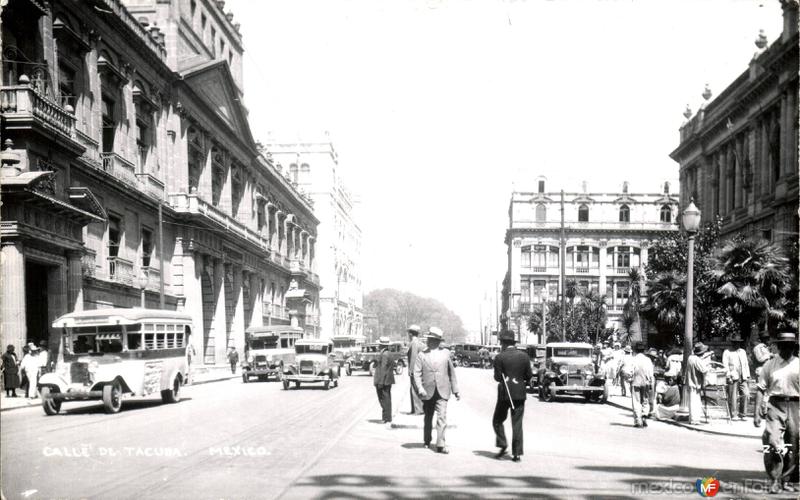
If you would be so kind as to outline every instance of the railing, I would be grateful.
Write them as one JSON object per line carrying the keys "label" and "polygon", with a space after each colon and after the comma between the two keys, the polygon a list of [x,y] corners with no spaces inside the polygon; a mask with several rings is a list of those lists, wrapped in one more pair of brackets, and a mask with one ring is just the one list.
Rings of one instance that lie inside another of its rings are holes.
{"label": "railing", "polygon": [[160,289],[161,274],[159,269],[150,266],[150,267],[140,269],[140,272],[146,269],[148,281],[146,286],[146,290],[159,291]]}
{"label": "railing", "polygon": [[264,310],[269,312],[269,316],[273,318],[280,319],[289,319],[288,308],[283,306],[279,304],[274,304],[264,303]]}
{"label": "railing", "polygon": [[631,267],[616,267],[609,266],[607,267],[608,271],[612,274],[619,275],[627,275],[630,273]]}
{"label": "railing", "polygon": [[542,273],[547,272],[547,267],[537,266],[535,266],[531,268],[533,272],[537,272]]}
{"label": "railing", "polygon": [[121,258],[117,256],[108,257],[109,269],[108,276],[111,281],[127,285],[132,286],[134,282],[134,264],[130,261]]}
{"label": "railing", "polygon": [[93,250],[87,248],[82,258],[81,267],[83,277],[94,278],[96,275],[96,252]]}
{"label": "railing", "polygon": [[519,303],[518,308],[518,312],[522,314],[527,314],[531,312],[531,304],[526,302],[522,303]]}
{"label": "railing", "polygon": [[[64,110],[61,106],[39,94],[28,84],[3,87],[0,91],[0,112],[6,115],[25,115],[32,116],[47,128],[58,132],[70,138],[75,138],[75,115]],[[13,117],[6,116],[7,120]]]}
{"label": "railing", "polygon": [[138,189],[139,183],[135,171],[135,167],[133,164],[116,153],[110,152],[104,152],[100,154],[102,161],[102,167],[104,171],[123,182],[133,187]]}
{"label": "railing", "polygon": [[[677,222],[662,222],[658,221],[648,222],[634,222],[628,223],[618,222],[588,222],[566,221],[566,228],[569,230],[578,230],[582,229],[591,230],[624,230],[628,231],[645,230],[668,230],[677,231],[678,227]],[[538,229],[559,230],[561,226],[559,222],[514,221],[512,225],[511,229]]]}
{"label": "railing", "polygon": [[160,200],[163,200],[165,195],[165,188],[164,183],[155,177],[148,173],[137,173],[135,175],[140,185],[142,191]]}

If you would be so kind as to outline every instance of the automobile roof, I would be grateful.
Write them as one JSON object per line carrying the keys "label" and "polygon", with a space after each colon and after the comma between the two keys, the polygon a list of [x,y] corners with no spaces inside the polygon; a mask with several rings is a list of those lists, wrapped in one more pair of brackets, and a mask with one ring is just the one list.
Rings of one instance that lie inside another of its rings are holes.
{"label": "automobile roof", "polygon": [[66,314],[61,316],[52,323],[53,328],[84,326],[93,326],[106,324],[127,325],[139,323],[145,320],[179,322],[192,323],[192,316],[184,312],[156,309],[134,308],[104,308],[80,311]]}
{"label": "automobile roof", "polygon": [[584,348],[593,349],[592,345],[588,343],[576,342],[557,342],[551,343],[546,344],[546,347],[563,347]]}
{"label": "automobile roof", "polygon": [[276,336],[280,334],[304,334],[304,329],[303,328],[286,325],[273,325],[269,326],[257,326],[249,327],[244,332],[253,336]]}
{"label": "automobile roof", "polygon": [[325,339],[298,339],[295,343],[295,345],[328,345],[332,344],[332,341]]}

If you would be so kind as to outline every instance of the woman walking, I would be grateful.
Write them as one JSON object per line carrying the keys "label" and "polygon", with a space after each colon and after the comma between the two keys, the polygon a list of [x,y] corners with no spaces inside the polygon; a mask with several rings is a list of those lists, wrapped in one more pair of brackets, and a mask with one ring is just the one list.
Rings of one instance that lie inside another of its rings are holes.
{"label": "woman walking", "polygon": [[4,385],[7,397],[17,397],[16,390],[20,385],[18,362],[17,357],[15,353],[15,349],[13,345],[7,345],[7,351],[2,356],[2,369]]}

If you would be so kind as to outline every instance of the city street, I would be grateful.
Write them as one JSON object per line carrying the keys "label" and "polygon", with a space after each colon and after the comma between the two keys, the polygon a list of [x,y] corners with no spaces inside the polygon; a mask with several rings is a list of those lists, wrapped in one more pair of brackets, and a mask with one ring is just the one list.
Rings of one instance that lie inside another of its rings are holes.
{"label": "city street", "polygon": [[[607,405],[588,404],[579,399],[544,404],[531,395],[525,410],[526,453],[521,463],[493,459],[495,449],[491,425],[495,386],[489,370],[458,368],[463,400],[449,402],[448,456],[422,448],[422,418],[401,413],[408,410],[408,376],[399,377],[393,393],[395,400],[395,427],[387,430],[379,421],[380,411],[370,377],[362,371],[343,378],[340,387],[326,391],[313,385],[285,391],[275,382],[243,384],[237,379],[188,387],[178,405],[161,405],[159,400],[126,401],[120,414],[106,415],[99,404],[65,404],[60,415],[47,418],[38,407],[0,413],[2,428],[2,486],[4,498],[522,498],[638,498],[656,496],[666,488],[672,488],[670,496],[696,497],[694,481],[711,474],[721,481],[722,489],[749,481],[762,488],[763,471],[759,440],[708,435],[654,421],[647,430],[633,428],[630,412]],[[731,495],[737,497],[761,497],[758,493]]]}

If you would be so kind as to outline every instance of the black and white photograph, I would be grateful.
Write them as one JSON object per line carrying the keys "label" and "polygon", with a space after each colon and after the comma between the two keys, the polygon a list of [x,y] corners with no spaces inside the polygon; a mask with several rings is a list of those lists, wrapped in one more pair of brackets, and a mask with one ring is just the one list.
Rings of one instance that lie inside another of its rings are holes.
{"label": "black and white photograph", "polygon": [[800,302],[799,0],[0,0],[0,375],[0,500],[667,499],[796,499],[800,494],[798,313]]}

